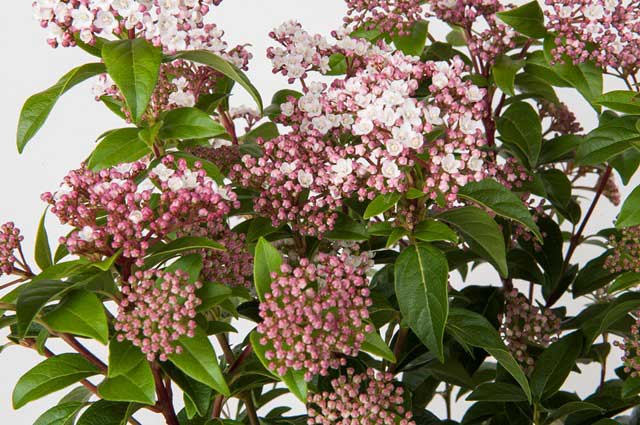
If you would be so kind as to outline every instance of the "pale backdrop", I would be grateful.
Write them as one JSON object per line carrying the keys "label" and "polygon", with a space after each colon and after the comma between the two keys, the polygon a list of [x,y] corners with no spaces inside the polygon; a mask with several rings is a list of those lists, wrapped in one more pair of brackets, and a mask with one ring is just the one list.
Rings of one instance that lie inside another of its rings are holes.
{"label": "pale backdrop", "polygon": [[[38,197],[42,192],[54,190],[68,170],[75,168],[91,151],[93,141],[105,130],[122,126],[122,122],[91,98],[90,83],[85,83],[66,94],[58,104],[41,131],[31,142],[22,156],[18,155],[15,146],[15,129],[20,108],[27,97],[50,86],[62,75],[75,66],[94,59],[79,49],[51,49],[45,42],[45,33],[32,18],[30,0],[6,1],[0,19],[0,42],[1,52],[0,81],[4,83],[0,104],[0,221],[13,220],[23,230],[26,246],[30,247],[33,241],[38,219],[45,207]],[[267,103],[274,92],[287,84],[283,78],[273,75],[265,52],[270,43],[267,33],[285,20],[295,19],[301,22],[307,30],[327,34],[339,24],[345,8],[342,0],[225,0],[215,11],[215,20],[226,33],[228,44],[250,43],[254,55],[249,76]],[[12,346],[0,355],[0,425],[30,425],[44,411],[55,404],[64,392],[33,402],[16,413],[11,406],[11,393],[14,385],[21,375],[42,359],[34,352]],[[583,374],[572,374],[567,387],[585,396],[599,378],[599,368],[583,367]],[[562,97],[574,110],[587,129],[595,123],[595,113],[573,92],[565,90]],[[611,225],[616,210],[605,199],[600,204],[588,229]],[[500,281],[489,267],[482,267],[472,277],[468,283],[494,285]],[[232,105],[252,102],[246,94],[238,90],[232,98]],[[52,240],[62,234],[62,229],[50,218],[49,231]],[[439,398],[430,406],[433,412],[443,417],[445,407]],[[144,425],[159,425],[163,423],[159,416],[147,419],[141,415]],[[464,402],[454,408],[454,419],[461,419]],[[619,363],[620,352],[613,347],[611,363]],[[282,402],[289,402],[297,410],[301,406],[293,400],[278,399]],[[435,34],[442,37],[445,28],[438,26]],[[579,251],[577,258],[585,258],[585,251]],[[63,350],[62,346],[52,345],[56,352]],[[461,284],[454,276],[453,283],[458,288]],[[635,178],[632,187],[639,183]],[[615,88],[609,84],[607,90]],[[242,326],[246,332],[249,326]]]}

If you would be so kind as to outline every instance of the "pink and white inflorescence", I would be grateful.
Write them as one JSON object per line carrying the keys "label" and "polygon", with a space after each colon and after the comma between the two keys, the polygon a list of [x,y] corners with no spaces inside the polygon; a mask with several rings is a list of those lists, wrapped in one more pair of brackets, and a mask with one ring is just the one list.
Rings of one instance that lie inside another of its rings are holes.
{"label": "pink and white inflorescence", "polygon": [[640,273],[640,226],[635,226],[622,229],[619,235],[612,235],[609,242],[612,248],[612,253],[605,261],[604,267],[613,273],[630,272]]}
{"label": "pink and white inflorescence", "polygon": [[379,372],[372,369],[367,369],[366,373],[357,374],[353,369],[349,368],[346,374],[332,380],[332,392],[325,391],[318,394],[309,394],[308,399],[308,425],[320,424],[325,425],[415,425],[411,412],[404,408],[403,388],[394,384],[392,374]]}
{"label": "pink and white inflorescence", "polygon": [[20,247],[23,237],[20,231],[13,222],[8,222],[1,225],[0,228],[0,275],[11,275],[15,270],[15,264],[17,260],[16,256],[16,252]]}
{"label": "pink and white inflorescence", "polygon": [[640,0],[545,0],[547,7],[545,13],[548,19],[548,28],[555,33],[555,47],[552,52],[556,61],[563,62],[566,56],[576,63],[592,60],[602,67],[609,67],[618,71],[623,75],[632,75],[638,72],[638,58],[640,58]]}
{"label": "pink and white inflorescence", "polygon": [[89,255],[95,254],[111,256],[121,248],[123,257],[135,259],[137,264],[141,265],[151,242],[164,239],[176,230],[186,235],[197,234],[210,227],[216,231],[231,209],[239,205],[235,194],[229,188],[220,186],[208,176],[197,162],[191,170],[183,159],[177,160],[168,155],[148,174],[149,180],[139,186],[136,180],[147,167],[146,163],[138,162],[96,172],[91,171],[84,167],[69,173],[65,178],[61,189],[54,193],[45,193],[41,198],[51,205],[51,210],[63,224],[68,224],[76,228],[66,237],[61,238],[61,243],[65,244],[71,253]]}
{"label": "pink and white inflorescence", "polygon": [[157,46],[162,46],[166,53],[190,49],[203,49],[220,53],[226,46],[221,39],[222,33],[214,24],[207,24],[204,19],[210,12],[213,6],[220,4],[222,0],[36,0],[33,4],[34,16],[48,32],[48,43],[55,47],[61,45],[66,47],[76,45],[76,36],[85,43],[94,45],[97,37],[110,39],[119,38],[123,33],[131,37],[139,37],[147,39]]}
{"label": "pink and white inflorescence", "polygon": [[625,352],[622,358],[624,366],[624,371],[633,377],[636,378],[640,377],[640,311],[636,311],[634,314],[636,318],[635,323],[631,326],[630,335],[626,336],[622,342],[616,341],[613,344]]}
{"label": "pink and white inflorescence", "polygon": [[157,270],[137,271],[122,288],[123,297],[119,305],[119,311],[115,324],[115,330],[119,333],[117,337],[119,341],[129,340],[144,353],[150,362],[157,358],[165,362],[168,355],[181,352],[181,347],[175,343],[182,336],[193,337],[196,326],[195,318],[196,314],[196,308],[202,303],[195,294],[196,290],[202,287],[201,282],[189,283],[189,276],[186,272],[179,270],[172,272]]}
{"label": "pink and white inflorescence", "polygon": [[302,258],[296,267],[286,264],[282,265],[280,274],[274,274],[270,292],[265,294],[265,299],[260,304],[260,316],[263,320],[256,329],[261,336],[261,344],[271,347],[266,353],[269,369],[283,375],[290,369],[305,371],[305,379],[310,380],[314,374],[327,375],[330,368],[337,368],[345,364],[344,356],[356,356],[367,333],[373,330],[372,325],[367,324],[370,303],[367,273],[373,265],[370,257],[367,253],[353,254],[346,248],[338,254],[319,253],[314,262]]}
{"label": "pink and white inflorescence", "polygon": [[348,10],[344,19],[345,25],[353,29],[376,30],[396,35],[405,35],[409,33],[409,27],[424,17],[423,0],[346,0]]}

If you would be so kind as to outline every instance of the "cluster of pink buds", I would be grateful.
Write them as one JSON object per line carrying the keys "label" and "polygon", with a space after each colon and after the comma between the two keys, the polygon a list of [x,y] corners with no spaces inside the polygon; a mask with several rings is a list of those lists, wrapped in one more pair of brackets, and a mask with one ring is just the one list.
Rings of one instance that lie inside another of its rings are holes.
{"label": "cluster of pink buds", "polygon": [[605,261],[605,268],[614,273],[617,273],[630,271],[640,273],[640,226],[627,227],[621,231],[619,236],[613,235],[610,238],[610,244],[612,248],[612,253]]}
{"label": "cluster of pink buds", "polygon": [[446,22],[457,25],[464,28],[470,29],[475,22],[480,18],[485,17],[491,17],[504,8],[500,0],[436,0],[429,3],[432,11],[438,18]]}
{"label": "cluster of pink buds", "polygon": [[506,303],[505,312],[502,323],[501,332],[508,347],[516,359],[523,367],[527,373],[532,372],[535,362],[529,353],[529,345],[541,347],[546,347],[557,339],[560,334],[560,319],[549,309],[542,310],[529,302],[526,297],[515,290],[505,294]]}
{"label": "cluster of pink buds", "polygon": [[158,358],[162,361],[166,361],[168,355],[181,352],[181,347],[175,343],[182,336],[193,337],[196,326],[195,320],[196,308],[202,303],[195,294],[196,290],[202,287],[201,282],[189,283],[189,275],[181,270],[171,272],[156,270],[137,271],[122,288],[123,297],[119,305],[119,311],[114,328],[118,333],[118,341],[129,340],[144,353],[150,362]]}
{"label": "cluster of pink buds", "polygon": [[578,121],[574,113],[570,110],[566,104],[562,103],[555,103],[543,100],[539,102],[539,113],[541,120],[548,119],[549,123],[547,131],[556,133],[561,135],[582,133],[583,129],[581,125]]}
{"label": "cluster of pink buds", "polygon": [[403,388],[393,383],[393,375],[389,373],[381,373],[370,368],[364,373],[355,373],[354,369],[348,368],[345,374],[331,381],[333,392],[324,391],[318,394],[309,394],[308,399],[308,425],[320,424],[325,425],[415,425],[411,412],[404,408]]}
{"label": "cluster of pink buds", "polygon": [[74,254],[109,256],[121,248],[123,257],[135,259],[137,264],[141,264],[151,243],[161,240],[177,231],[187,234],[196,233],[209,226],[217,226],[224,221],[231,208],[237,206],[236,195],[226,187],[221,187],[207,175],[198,162],[192,171],[183,159],[176,161],[172,156],[166,156],[149,174],[149,179],[139,185],[136,178],[148,167],[142,161],[96,172],[91,171],[83,167],[68,173],[60,190],[55,193],[44,193],[43,200],[51,205],[51,210],[63,224],[69,224],[75,228],[67,237],[61,238],[61,242]]}
{"label": "cluster of pink buds", "polygon": [[344,19],[345,25],[353,29],[376,30],[395,35],[406,35],[409,31],[410,26],[424,17],[423,0],[346,0],[348,10]]}
{"label": "cluster of pink buds", "polygon": [[580,63],[591,59],[604,68],[609,67],[617,71],[624,76],[637,74],[638,68],[638,59],[640,55],[640,0],[546,0],[547,9],[545,13],[548,19],[548,28],[555,33],[555,48],[552,52],[556,61],[564,62],[564,54],[575,63]]}
{"label": "cluster of pink buds", "polygon": [[192,49],[200,49],[221,52],[226,46],[221,39],[222,33],[215,25],[205,23],[205,18],[211,10],[212,6],[220,4],[222,0],[36,0],[33,4],[34,16],[48,32],[48,42],[54,47],[61,45],[65,47],[76,45],[76,36],[86,44],[95,44],[97,37],[111,39],[125,36],[145,38],[157,46],[162,46],[165,52],[170,53],[181,50]]}
{"label": "cluster of pink buds", "polygon": [[624,371],[635,378],[640,377],[640,311],[636,311],[634,315],[636,319],[635,323],[631,326],[630,335],[624,338],[623,342],[614,341],[613,344],[623,350],[624,354],[622,358],[624,365]]}
{"label": "cluster of pink buds", "polygon": [[327,375],[330,368],[337,368],[345,364],[345,356],[356,356],[367,333],[374,329],[367,322],[370,303],[367,273],[371,267],[371,258],[367,253],[353,254],[346,248],[339,254],[319,253],[315,262],[303,258],[295,268],[287,263],[282,265],[280,274],[274,273],[270,291],[260,305],[260,316],[263,320],[256,328],[261,336],[261,344],[273,347],[265,353],[269,363],[269,369],[283,375],[290,369],[305,371],[305,379],[309,380],[315,375]]}
{"label": "cluster of pink buds", "polygon": [[8,222],[1,225],[0,228],[0,275],[10,275],[16,270],[15,265],[19,260],[15,256],[16,252],[20,249],[23,238],[19,229],[15,227],[14,222]]}

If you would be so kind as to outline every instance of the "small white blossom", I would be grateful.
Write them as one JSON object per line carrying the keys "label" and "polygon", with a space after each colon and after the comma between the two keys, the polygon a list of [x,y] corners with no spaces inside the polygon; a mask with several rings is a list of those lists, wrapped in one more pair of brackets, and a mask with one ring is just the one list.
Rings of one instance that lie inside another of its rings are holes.
{"label": "small white blossom", "polygon": [[164,164],[161,163],[152,169],[152,172],[157,176],[160,181],[165,182],[175,173],[175,170],[169,168],[164,165]]}
{"label": "small white blossom", "polygon": [[450,174],[453,174],[458,172],[461,164],[459,160],[457,160],[453,154],[447,154],[442,160],[441,166],[444,171]]}
{"label": "small white blossom", "polygon": [[297,178],[299,183],[302,187],[306,188],[310,187],[313,183],[313,175],[310,173],[306,172],[303,170],[299,170],[298,173]]}
{"label": "small white blossom", "polygon": [[185,185],[183,179],[179,177],[171,177],[167,182],[169,189],[175,192],[176,192],[184,188]]}
{"label": "small white blossom", "polygon": [[341,158],[331,167],[333,172],[335,173],[336,177],[341,178],[347,177],[348,175],[352,174],[353,170],[353,161],[350,159]]}
{"label": "small white blossom", "polygon": [[372,121],[368,119],[359,119],[352,127],[353,134],[356,135],[366,135],[370,133],[374,129],[374,125]]}
{"label": "small white blossom", "polygon": [[141,222],[144,218],[142,212],[138,210],[135,210],[130,213],[128,217],[129,221],[130,221],[135,224],[137,224]]}
{"label": "small white blossom", "polygon": [[87,242],[91,242],[95,241],[94,229],[89,226],[85,226],[78,232],[78,236],[80,240]]}
{"label": "small white blossom", "polygon": [[400,177],[401,173],[398,166],[395,161],[384,160],[382,163],[381,172],[383,176],[389,179],[395,179]]}

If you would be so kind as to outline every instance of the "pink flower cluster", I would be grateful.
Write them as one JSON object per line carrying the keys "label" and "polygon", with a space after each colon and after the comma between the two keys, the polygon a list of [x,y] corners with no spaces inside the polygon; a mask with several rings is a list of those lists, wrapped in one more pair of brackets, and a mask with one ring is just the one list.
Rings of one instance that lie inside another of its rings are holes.
{"label": "pink flower cluster", "polygon": [[556,133],[560,135],[573,134],[577,134],[583,132],[583,128],[573,112],[569,109],[567,105],[563,103],[556,103],[540,100],[538,109],[541,121],[542,120],[548,119],[549,123],[548,129],[547,131]]}
{"label": "pink flower cluster", "polygon": [[526,297],[515,290],[505,294],[506,303],[501,332],[510,351],[528,373],[532,371],[535,363],[529,352],[529,344],[541,347],[546,347],[560,336],[560,319],[549,309],[542,310],[529,302]]}
{"label": "pink flower cluster", "polygon": [[624,366],[624,371],[635,378],[640,377],[640,311],[633,313],[637,320],[632,326],[630,330],[630,336],[626,336],[622,342],[614,341],[613,344],[625,352],[622,358]]}
{"label": "pink flower cluster", "polygon": [[325,425],[415,425],[411,412],[404,408],[404,391],[402,387],[394,385],[392,374],[378,372],[370,368],[364,373],[356,374],[353,368],[348,368],[345,374],[331,381],[333,392],[324,391],[318,394],[309,394],[308,399],[308,425],[320,424]]}
{"label": "pink flower cluster", "polygon": [[605,268],[614,273],[617,273],[630,271],[640,273],[640,226],[635,226],[622,229],[619,236],[612,235],[609,242],[612,248],[612,253],[605,261]]}
{"label": "pink flower cluster", "polygon": [[238,205],[235,194],[225,187],[219,187],[198,164],[191,170],[183,159],[176,161],[172,156],[166,156],[148,175],[149,179],[140,185],[136,182],[146,168],[146,163],[138,162],[96,172],[91,171],[83,167],[68,173],[61,188],[55,194],[46,193],[42,196],[43,200],[51,205],[51,210],[63,224],[69,224],[75,228],[67,237],[61,238],[61,242],[74,254],[109,256],[121,248],[123,257],[135,259],[137,264],[141,264],[151,244],[160,241],[176,231],[186,234],[198,233],[209,226],[217,227],[234,206]]}
{"label": "pink flower cluster", "polygon": [[547,7],[545,13],[548,19],[548,28],[555,33],[555,48],[552,52],[556,61],[564,61],[563,55],[567,55],[574,63],[579,63],[589,60],[593,60],[603,68],[608,67],[617,70],[623,75],[632,75],[638,72],[638,58],[640,58],[640,0],[545,0]]}
{"label": "pink flower cluster", "polygon": [[0,228],[0,275],[11,275],[15,270],[15,265],[18,260],[15,255],[16,251],[20,248],[23,237],[18,228],[16,228],[13,222],[8,222],[1,225]]}
{"label": "pink flower cluster", "polygon": [[[429,159],[419,161],[424,170],[425,182],[423,189],[433,200],[443,193],[449,203],[455,200],[458,187],[493,173],[484,163],[485,152],[481,149],[486,144],[480,124],[486,110],[484,90],[463,79],[467,70],[462,61],[421,63],[419,59],[378,49],[366,51],[359,58],[361,65],[352,76],[336,80],[329,86],[316,82],[305,85],[303,96],[298,99],[291,97],[281,107],[280,122],[291,127],[291,132],[272,140],[257,140],[264,153],[261,158],[243,157],[243,165],[234,166],[232,176],[244,185],[256,188],[261,193],[255,205],[256,211],[271,217],[276,226],[289,221],[296,231],[311,235],[321,235],[332,228],[336,217],[335,210],[342,205],[342,200],[356,195],[360,200],[372,199],[380,193],[403,192],[409,188],[408,170],[416,164],[416,154],[429,153]],[[430,96],[425,105],[413,97],[420,83],[431,77]],[[439,129],[443,134],[427,146],[424,134]]]}
{"label": "pink flower cluster", "polygon": [[260,316],[263,320],[256,329],[261,336],[261,344],[272,347],[265,353],[269,363],[269,369],[283,375],[290,369],[305,371],[305,379],[309,380],[316,374],[327,375],[330,368],[337,368],[345,364],[344,356],[356,356],[367,333],[374,329],[366,322],[369,316],[368,309],[370,303],[367,273],[372,266],[370,257],[367,253],[353,254],[346,248],[339,254],[318,253],[316,263],[303,258],[296,268],[286,263],[282,265],[280,274],[274,274],[270,292],[265,295],[265,300],[260,303]]}
{"label": "pink flower cluster", "polygon": [[438,18],[446,22],[470,29],[475,22],[480,18],[485,17],[493,17],[495,13],[502,10],[503,6],[500,0],[436,0],[429,3],[432,11]]}
{"label": "pink flower cluster", "polygon": [[183,271],[179,270],[172,272],[156,270],[137,271],[122,288],[123,297],[119,305],[119,311],[115,324],[115,330],[119,333],[117,337],[119,341],[128,340],[141,349],[150,362],[158,358],[162,361],[166,361],[169,354],[176,353],[181,353],[182,347],[176,345],[176,341],[182,336],[193,337],[196,324],[195,320],[196,308],[202,303],[195,294],[196,290],[202,287],[201,282],[189,283],[189,275]]}
{"label": "pink flower cluster", "polygon": [[348,10],[344,19],[345,25],[353,29],[377,30],[385,33],[403,35],[407,34],[410,26],[424,17],[423,4],[426,3],[422,0],[346,0]]}
{"label": "pink flower cluster", "polygon": [[189,49],[202,49],[219,52],[226,48],[221,39],[222,33],[215,25],[205,23],[205,19],[214,5],[220,4],[222,0],[36,0],[33,4],[34,16],[48,32],[48,42],[54,47],[61,45],[65,47],[76,45],[76,36],[86,44],[95,44],[97,36],[108,39],[121,38],[124,33],[129,37],[140,37],[145,38],[157,46],[162,46],[166,53]]}

